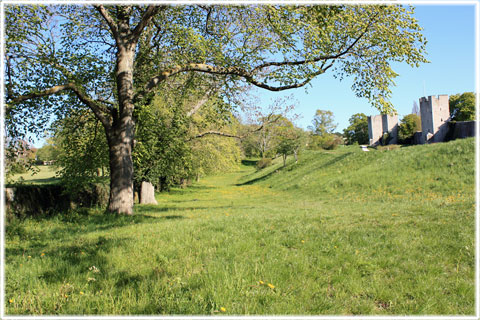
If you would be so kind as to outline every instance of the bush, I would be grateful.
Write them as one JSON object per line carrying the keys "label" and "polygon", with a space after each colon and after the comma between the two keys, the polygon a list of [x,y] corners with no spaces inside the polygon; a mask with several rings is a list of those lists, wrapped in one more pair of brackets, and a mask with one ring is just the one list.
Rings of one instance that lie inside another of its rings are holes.
{"label": "bush", "polygon": [[256,166],[258,170],[259,169],[262,169],[267,167],[271,165],[272,163],[272,159],[268,158],[262,158],[262,159],[258,161]]}

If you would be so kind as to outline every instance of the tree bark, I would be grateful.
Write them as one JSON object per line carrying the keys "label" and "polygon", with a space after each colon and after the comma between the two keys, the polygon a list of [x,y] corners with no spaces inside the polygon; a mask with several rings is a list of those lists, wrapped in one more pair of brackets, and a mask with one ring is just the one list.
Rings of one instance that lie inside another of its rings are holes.
{"label": "tree bark", "polygon": [[133,182],[133,169],[132,152],[133,130],[130,138],[127,133],[118,129],[109,135],[109,154],[110,176],[110,192],[108,210],[113,213],[130,215],[133,214],[134,197]]}

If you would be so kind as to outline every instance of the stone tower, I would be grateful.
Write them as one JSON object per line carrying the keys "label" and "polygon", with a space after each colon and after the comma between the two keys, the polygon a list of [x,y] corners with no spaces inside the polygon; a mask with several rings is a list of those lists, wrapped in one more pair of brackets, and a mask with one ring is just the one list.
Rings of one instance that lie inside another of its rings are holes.
{"label": "stone tower", "polygon": [[423,97],[419,99],[420,106],[422,133],[422,139],[424,143],[439,142],[443,142],[448,130],[448,121],[450,120],[449,101],[448,95],[439,95],[438,97],[434,96],[430,96],[427,98]]}
{"label": "stone tower", "polygon": [[368,117],[369,143],[371,145],[376,145],[380,144],[381,139],[384,133],[389,133],[391,138],[388,144],[396,144],[398,135],[398,115],[377,115]]}

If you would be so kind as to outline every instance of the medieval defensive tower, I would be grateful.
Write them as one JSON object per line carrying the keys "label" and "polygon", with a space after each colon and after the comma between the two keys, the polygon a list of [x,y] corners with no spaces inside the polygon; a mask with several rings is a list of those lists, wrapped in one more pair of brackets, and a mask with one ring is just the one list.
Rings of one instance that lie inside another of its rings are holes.
{"label": "medieval defensive tower", "polygon": [[434,96],[430,96],[427,98],[423,97],[419,99],[420,106],[422,133],[422,139],[424,143],[439,142],[443,142],[448,130],[448,121],[450,120],[449,101],[448,95],[439,95],[438,97]]}

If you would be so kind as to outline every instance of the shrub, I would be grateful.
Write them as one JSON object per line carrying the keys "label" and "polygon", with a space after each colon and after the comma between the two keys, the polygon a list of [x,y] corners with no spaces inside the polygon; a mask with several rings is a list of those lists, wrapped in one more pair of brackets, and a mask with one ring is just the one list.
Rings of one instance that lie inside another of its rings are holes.
{"label": "shrub", "polygon": [[271,165],[272,161],[272,159],[270,158],[263,158],[257,162],[257,169],[262,169],[267,167]]}

